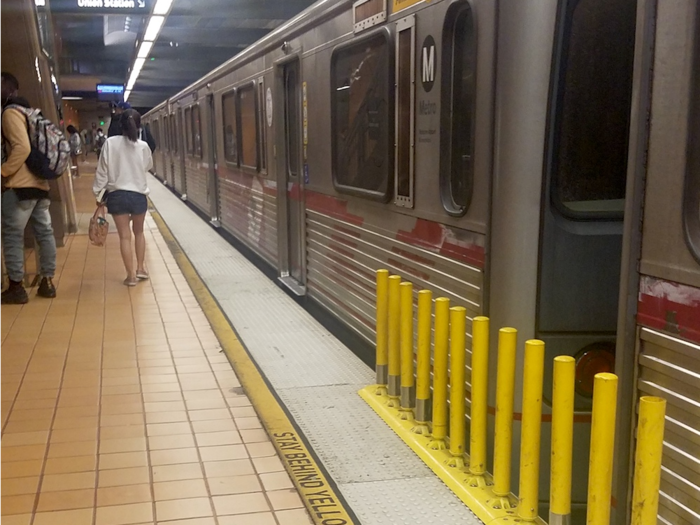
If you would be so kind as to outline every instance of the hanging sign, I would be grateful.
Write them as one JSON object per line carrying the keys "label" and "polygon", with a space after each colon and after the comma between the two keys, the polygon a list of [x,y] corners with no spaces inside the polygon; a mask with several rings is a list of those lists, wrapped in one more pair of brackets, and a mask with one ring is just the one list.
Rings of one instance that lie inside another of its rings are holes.
{"label": "hanging sign", "polygon": [[140,14],[147,15],[151,12],[152,0],[51,0],[50,5],[51,13],[99,14]]}

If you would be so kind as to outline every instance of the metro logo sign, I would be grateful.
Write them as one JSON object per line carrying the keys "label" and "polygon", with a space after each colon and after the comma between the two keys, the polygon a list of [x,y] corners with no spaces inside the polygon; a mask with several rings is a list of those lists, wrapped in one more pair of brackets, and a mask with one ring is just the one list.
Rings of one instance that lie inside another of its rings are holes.
{"label": "metro logo sign", "polygon": [[62,13],[82,13],[105,14],[148,14],[151,10],[152,0],[51,0],[50,6],[51,12]]}

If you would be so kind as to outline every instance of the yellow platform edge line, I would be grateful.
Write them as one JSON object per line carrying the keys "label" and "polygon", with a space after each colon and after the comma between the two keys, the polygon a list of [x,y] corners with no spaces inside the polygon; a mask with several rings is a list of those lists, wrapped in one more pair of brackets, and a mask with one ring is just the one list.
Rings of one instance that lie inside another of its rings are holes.
{"label": "yellow platform edge line", "polygon": [[315,524],[320,525],[348,525],[356,523],[331,485],[314,457],[310,452],[245,348],[239,340],[225,315],[160,215],[151,209],[151,214],[159,230],[200,305],[252,404],[278,452],[284,466],[291,478]]}
{"label": "yellow platform edge line", "polygon": [[[388,406],[388,396],[376,385],[370,385],[357,392],[377,414],[420,458],[455,494],[484,524],[513,524],[515,520],[525,522],[517,517],[517,498],[512,494],[507,498],[495,496],[492,490],[492,477],[488,474],[483,477],[473,477],[466,468],[456,468],[448,465],[452,457],[448,450],[431,450],[427,445],[432,439],[428,436],[417,434],[410,430],[417,424],[412,420],[404,420],[399,417],[399,409]],[[532,524],[547,525],[540,517]],[[468,466],[468,457],[465,453],[464,460]]]}

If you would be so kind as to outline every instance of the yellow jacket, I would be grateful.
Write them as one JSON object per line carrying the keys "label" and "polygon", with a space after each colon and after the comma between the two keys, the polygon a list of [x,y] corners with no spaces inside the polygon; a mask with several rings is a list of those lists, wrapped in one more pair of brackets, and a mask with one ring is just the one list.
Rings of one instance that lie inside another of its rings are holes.
{"label": "yellow jacket", "polygon": [[27,126],[27,121],[24,115],[16,109],[9,108],[2,112],[2,133],[4,137],[7,156],[6,162],[2,164],[1,169],[4,185],[9,188],[37,188],[49,191],[49,182],[37,177],[27,168],[25,162],[31,150]]}

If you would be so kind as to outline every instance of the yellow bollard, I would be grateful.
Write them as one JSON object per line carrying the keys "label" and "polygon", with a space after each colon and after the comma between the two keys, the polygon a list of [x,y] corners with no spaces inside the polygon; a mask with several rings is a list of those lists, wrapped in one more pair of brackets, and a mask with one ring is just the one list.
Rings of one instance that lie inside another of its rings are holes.
{"label": "yellow bollard", "polygon": [[571,495],[572,473],[573,434],[575,371],[575,359],[570,356],[559,356],[554,359],[552,409],[551,440],[551,465],[549,525],[568,525],[571,520]]}
{"label": "yellow bollard", "polygon": [[528,340],[525,344],[524,369],[523,376],[523,400],[521,434],[521,448],[518,516],[524,521],[534,521],[538,516],[539,474],[542,398],[544,367],[545,345],[543,341],[537,340]]}
{"label": "yellow bollard", "polygon": [[489,321],[488,317],[478,316],[473,319],[472,326],[472,338],[471,409],[470,440],[470,473],[474,476],[483,476],[486,472],[487,438],[488,383]]}
{"label": "yellow bollard", "polygon": [[391,275],[388,279],[389,282],[388,291],[388,386],[389,406],[399,408],[400,388],[400,291],[401,277],[397,275]]}
{"label": "yellow bollard", "polygon": [[409,420],[413,418],[413,411],[415,395],[414,374],[413,363],[414,359],[413,344],[413,285],[409,282],[402,282],[400,286],[400,343],[401,365],[400,411],[399,415],[402,420]]}
{"label": "yellow bollard", "polygon": [[428,290],[421,290],[418,294],[418,308],[417,347],[417,367],[415,414],[416,424],[411,431],[417,434],[425,435],[429,433],[428,422],[430,395],[430,352],[431,326],[432,292]]}
{"label": "yellow bollard", "polygon": [[435,302],[435,327],[433,377],[433,412],[432,439],[429,444],[430,449],[441,450],[445,448],[445,440],[447,432],[447,396],[449,317],[449,298],[438,298]]}
{"label": "yellow bollard", "polygon": [[657,519],[660,479],[663,443],[666,400],[657,397],[645,396],[640,399],[637,433],[631,525],[656,525]]}
{"label": "yellow bollard", "polygon": [[466,366],[465,362],[466,354],[465,340],[466,328],[466,308],[459,306],[450,308],[450,445],[449,450],[452,456],[448,465],[455,468],[464,468],[465,439],[465,382]]}
{"label": "yellow bollard", "polygon": [[513,328],[500,328],[499,333],[496,406],[495,426],[494,461],[494,482],[493,491],[496,496],[507,497],[510,493],[512,429],[517,336],[517,330]]}
{"label": "yellow bollard", "polygon": [[385,269],[379,269],[376,273],[376,290],[377,294],[376,303],[376,381],[379,386],[376,393],[385,395],[388,381],[388,284],[389,272]]}
{"label": "yellow bollard", "polygon": [[589,468],[587,521],[587,525],[608,525],[610,520],[611,494],[617,399],[617,389],[618,379],[616,375],[609,373],[597,373],[594,379],[594,388],[592,414]]}

